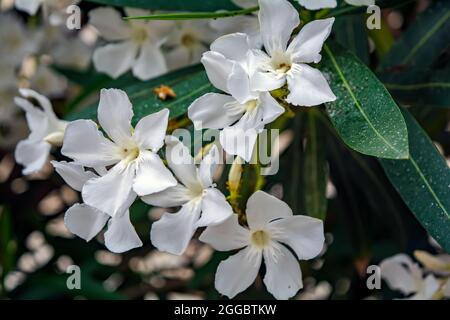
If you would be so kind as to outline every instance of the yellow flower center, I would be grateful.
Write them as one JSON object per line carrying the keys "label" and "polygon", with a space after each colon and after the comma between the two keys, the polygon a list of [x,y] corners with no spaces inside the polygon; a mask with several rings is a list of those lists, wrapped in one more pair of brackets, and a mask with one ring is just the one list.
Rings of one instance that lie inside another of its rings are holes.
{"label": "yellow flower center", "polygon": [[275,53],[272,58],[272,66],[276,73],[282,73],[282,74],[286,73],[291,69],[292,65],[292,61],[291,56],[285,53]]}
{"label": "yellow flower center", "polygon": [[149,37],[148,31],[144,28],[142,27],[138,27],[140,28],[134,28],[132,32],[131,37],[134,42],[138,44],[142,44],[147,41],[147,40]]}
{"label": "yellow flower center", "polygon": [[251,244],[257,248],[262,249],[266,247],[269,243],[271,239],[271,237],[269,233],[267,231],[263,230],[256,230],[258,231],[254,231],[251,235]]}
{"label": "yellow flower center", "polygon": [[193,46],[197,41],[196,37],[194,35],[190,34],[184,34],[181,38],[181,42],[184,46],[189,47]]}
{"label": "yellow flower center", "polygon": [[140,152],[139,148],[135,147],[136,148],[127,149],[129,148],[124,148],[122,151],[124,160],[127,164],[132,162],[138,158],[140,154]]}
{"label": "yellow flower center", "polygon": [[248,102],[245,105],[246,111],[249,112],[250,112],[254,110],[258,107],[258,103],[257,100],[252,100]]}

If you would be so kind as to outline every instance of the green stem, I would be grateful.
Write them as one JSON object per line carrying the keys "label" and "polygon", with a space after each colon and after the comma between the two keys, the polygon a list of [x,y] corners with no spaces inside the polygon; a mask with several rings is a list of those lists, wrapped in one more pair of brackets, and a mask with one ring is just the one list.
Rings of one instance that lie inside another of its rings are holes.
{"label": "green stem", "polygon": [[254,7],[246,9],[232,11],[212,12],[199,12],[179,13],[159,14],[147,16],[138,16],[124,17],[123,20],[182,20],[205,19],[211,19],[224,18],[236,16],[249,14],[259,10],[259,7]]}

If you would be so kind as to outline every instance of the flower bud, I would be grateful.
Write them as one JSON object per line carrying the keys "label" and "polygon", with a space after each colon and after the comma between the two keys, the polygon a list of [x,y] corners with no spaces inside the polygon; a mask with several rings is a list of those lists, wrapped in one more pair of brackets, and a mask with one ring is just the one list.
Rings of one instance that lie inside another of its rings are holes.
{"label": "flower bud", "polygon": [[56,147],[58,147],[62,146],[64,137],[64,131],[58,131],[51,133],[44,138],[44,142],[45,141]]}

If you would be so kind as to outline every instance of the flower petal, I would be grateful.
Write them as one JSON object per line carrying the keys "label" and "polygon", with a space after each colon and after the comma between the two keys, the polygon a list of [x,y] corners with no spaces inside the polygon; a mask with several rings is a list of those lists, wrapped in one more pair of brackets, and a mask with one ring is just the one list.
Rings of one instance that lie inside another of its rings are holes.
{"label": "flower petal", "polygon": [[191,60],[191,56],[190,52],[187,47],[183,46],[177,46],[174,48],[166,54],[167,64],[170,70],[175,70],[181,68],[190,64]]}
{"label": "flower petal", "polygon": [[197,169],[195,165],[194,160],[190,154],[189,149],[180,141],[176,137],[172,136],[167,136],[166,141],[166,159],[170,168],[181,183],[185,186],[190,189],[197,189],[201,186],[197,176]]}
{"label": "flower petal", "polygon": [[107,174],[103,176],[89,180],[84,186],[82,190],[82,196],[85,203],[113,217],[117,214],[123,213],[133,203],[136,196],[132,189],[133,180],[135,176],[135,167],[131,165],[127,165],[121,162],[109,170]]}
{"label": "flower petal", "polygon": [[64,161],[59,162],[55,161],[51,161],[52,164],[56,171],[71,188],[77,191],[81,192],[84,184],[89,180],[98,176],[92,171],[86,171],[83,166],[72,162],[71,163]]}
{"label": "flower petal", "polygon": [[330,19],[316,20],[311,22],[304,26],[288,47],[287,51],[292,55],[292,58],[295,63],[319,63],[322,57],[320,53],[326,40],[330,35],[335,18],[328,18]]}
{"label": "flower petal", "polygon": [[140,196],[147,195],[162,191],[170,187],[176,186],[177,182],[171,173],[157,154],[149,151],[141,151],[137,164],[136,173],[136,177],[133,184],[133,190]]}
{"label": "flower petal", "polygon": [[349,4],[355,6],[370,6],[375,4],[375,0],[344,0]]}
{"label": "flower petal", "polygon": [[316,106],[328,102],[335,101],[336,97],[333,93],[327,81],[324,76],[319,70],[304,64],[294,64],[288,74],[287,79],[290,93],[286,99],[287,102],[299,106]]}
{"label": "flower petal", "polygon": [[264,124],[268,124],[274,121],[281,115],[285,112],[285,109],[273,98],[269,92],[262,92],[259,97],[260,101],[260,105],[259,106],[262,110],[262,117],[261,122]]}
{"label": "flower petal", "polygon": [[269,292],[277,299],[282,300],[286,300],[294,296],[303,286],[301,269],[300,268],[299,263],[294,256],[288,249],[281,245],[273,242],[273,248],[269,251],[264,249],[264,260],[266,267],[266,273],[263,280]]}
{"label": "flower petal", "polygon": [[242,116],[244,109],[242,108],[241,112],[232,112],[235,111],[239,111],[239,108],[233,107],[235,105],[240,105],[233,97],[228,95],[215,93],[208,93],[195,100],[188,108],[188,116],[193,122],[196,130],[200,130],[205,128],[214,129],[222,129],[234,123]]}
{"label": "flower petal", "polygon": [[19,10],[27,12],[30,15],[35,15],[37,12],[42,2],[42,0],[15,0],[15,7]]}
{"label": "flower petal", "polygon": [[241,64],[236,63],[233,67],[228,79],[227,83],[227,87],[231,95],[238,101],[243,104],[257,97],[256,93],[252,92],[250,85],[250,80],[249,76],[247,72]]}
{"label": "flower petal", "polygon": [[162,52],[160,47],[151,43],[147,43],[142,46],[139,55],[133,67],[133,75],[142,80],[147,80],[158,76],[163,74],[167,72],[167,66],[165,58]]}
{"label": "flower petal", "polygon": [[259,3],[260,8],[259,15],[260,27],[264,45],[266,50],[271,56],[278,51],[285,52],[287,47],[288,42],[294,29],[300,24],[299,14],[292,4],[285,0],[260,0]]}
{"label": "flower petal", "polygon": [[201,204],[202,208],[201,218],[196,222],[196,227],[204,227],[208,226],[217,225],[223,222],[227,219],[233,214],[233,210],[229,203],[226,200],[225,196],[218,190],[214,188],[205,189]]}
{"label": "flower petal", "polygon": [[138,47],[130,41],[124,41],[124,42],[109,44],[105,46],[96,49],[93,55],[93,60],[95,67],[97,71],[102,72],[108,75],[113,78],[117,78],[127,72],[131,67],[135,61],[136,56],[138,51]]}
{"label": "flower petal", "polygon": [[127,145],[131,139],[131,121],[134,114],[133,111],[132,105],[127,95],[124,91],[117,89],[101,89],[100,98],[98,109],[98,119],[102,128],[115,143],[122,146]]}
{"label": "flower petal", "polygon": [[89,120],[77,120],[69,124],[65,132],[64,141],[61,153],[66,156],[74,160],[81,165],[88,167],[104,167],[112,165],[120,161],[121,157],[117,146],[109,140],[105,138],[93,121]]}
{"label": "flower petal", "polygon": [[165,208],[176,207],[180,206],[190,201],[192,197],[190,192],[187,188],[180,184],[173,187],[170,187],[160,192],[155,193],[141,197],[144,202],[151,205]]}
{"label": "flower petal", "polygon": [[195,222],[199,219],[200,211],[200,206],[194,204],[190,202],[182,206],[182,208],[176,213],[164,213],[160,220],[152,224],[151,233],[151,242],[158,250],[171,253],[171,254],[180,255],[184,253],[196,229]]}
{"label": "flower petal", "polygon": [[21,108],[25,113],[25,115],[30,132],[29,139],[35,141],[42,140],[48,135],[49,131],[49,120],[45,113],[41,110],[37,108],[27,100],[19,97],[15,97],[14,100],[15,104]]}
{"label": "flower petal", "polygon": [[417,284],[422,283],[422,273],[418,265],[413,262],[409,256],[402,254],[398,254],[390,258],[383,260],[380,265],[381,273],[382,278],[385,280],[391,289],[400,291],[406,295],[417,292],[418,290]]}
{"label": "flower petal", "polygon": [[450,279],[447,279],[447,281],[444,287],[444,297],[449,298],[450,298]]}
{"label": "flower petal", "polygon": [[[21,95],[25,98],[31,98],[36,100],[39,104],[39,105],[43,110],[50,122],[55,123],[60,122],[60,121],[56,116],[53,109],[52,105],[49,99],[43,95],[40,94],[33,90],[24,88],[20,88],[19,91]],[[25,111],[29,112],[31,108],[26,108],[22,107]],[[36,107],[32,105],[34,110],[38,109]]]}
{"label": "flower petal", "polygon": [[307,9],[310,10],[317,10],[327,8],[334,8],[338,5],[336,0],[298,0],[299,3]]}
{"label": "flower petal", "polygon": [[324,243],[324,233],[323,222],[318,219],[306,216],[298,215],[281,219],[269,223],[269,229],[274,231],[274,239],[287,245],[293,249],[300,260],[308,260],[314,258],[322,251]]}
{"label": "flower petal", "polygon": [[129,26],[122,18],[118,11],[112,8],[108,7],[100,7],[102,8],[97,8],[89,12],[89,23],[96,28],[99,32],[102,38],[107,40],[112,41],[124,40],[130,37],[130,33],[131,31]]}
{"label": "flower petal", "polygon": [[19,142],[15,150],[15,158],[18,163],[24,166],[23,173],[24,175],[28,175],[40,171],[44,166],[47,162],[50,153],[51,147],[49,143],[42,141],[33,141],[28,139]]}
{"label": "flower petal", "polygon": [[258,132],[256,129],[250,128],[244,128],[244,124],[251,121],[249,114],[250,113],[246,113],[242,119],[235,125],[231,127],[228,127],[221,131],[219,137],[221,145],[226,152],[231,155],[237,155],[243,159],[247,162],[250,162],[254,153],[256,142],[257,142]]}
{"label": "flower petal", "polygon": [[143,244],[130,220],[130,214],[128,210],[124,214],[116,216],[110,219],[108,225],[108,230],[104,233],[105,241],[105,245],[111,252],[118,253],[123,253],[138,247],[141,247]]}
{"label": "flower petal", "polygon": [[161,111],[151,114],[143,118],[137,123],[133,137],[140,145],[141,149],[149,149],[156,152],[163,146],[168,124],[169,116],[169,109],[162,109]]}
{"label": "flower petal", "polygon": [[98,210],[90,206],[83,204],[76,204],[68,209],[65,215],[64,220],[66,226],[70,232],[87,241],[92,240],[103,228],[110,217]]}
{"label": "flower petal", "polygon": [[221,54],[217,52],[209,51],[204,53],[201,61],[205,68],[208,77],[210,81],[217,89],[221,90],[226,93],[229,93],[227,85],[228,78],[232,70],[234,63],[226,58]]}
{"label": "flower petal", "polygon": [[212,43],[210,47],[212,51],[217,52],[221,54],[227,59],[238,62],[243,63],[246,61],[248,52],[251,48],[249,42],[248,36],[244,33],[234,33],[220,37]]}
{"label": "flower petal", "polygon": [[221,251],[229,251],[239,249],[244,247],[250,244],[249,239],[250,235],[248,229],[242,227],[239,223],[237,214],[234,214],[222,223],[218,225],[214,226],[210,226],[206,228],[199,238],[199,240],[211,246],[216,250]]}
{"label": "flower petal", "polygon": [[[262,39],[259,30],[259,22],[257,17],[248,15],[241,15],[232,17],[213,20],[209,23],[213,29],[218,31],[222,34],[229,34],[233,33],[240,32],[247,34],[249,38],[250,47],[260,49],[262,46]],[[256,0],[254,6],[258,6]]]}
{"label": "flower petal", "polygon": [[440,288],[440,282],[433,276],[435,275],[429,274],[423,281],[420,285],[419,291],[415,294],[409,297],[403,299],[406,300],[433,300],[433,296],[437,293]]}
{"label": "flower petal", "polygon": [[276,219],[291,217],[293,216],[292,210],[290,208],[286,203],[269,194],[262,191],[257,191],[250,197],[247,203],[246,213],[247,217],[247,221],[249,226],[251,230],[255,230],[266,227],[268,223]]}
{"label": "flower petal", "polygon": [[247,247],[236,254],[221,262],[218,267],[215,278],[215,287],[217,291],[231,299],[248,288],[255,280],[258,274],[261,265],[262,255],[260,251],[254,251],[251,247]]}
{"label": "flower petal", "polygon": [[205,155],[200,164],[198,172],[200,180],[204,188],[209,187],[213,185],[213,177],[217,167],[220,161],[220,154],[218,149],[216,145],[213,145],[209,152]]}
{"label": "flower petal", "polygon": [[258,4],[258,0],[232,0],[233,3],[242,8],[249,8],[256,7]]}
{"label": "flower petal", "polygon": [[252,91],[260,91],[262,92],[275,90],[282,87],[286,82],[286,76],[283,74],[276,74],[271,66],[270,58],[267,54],[260,50],[252,50],[249,56],[249,69],[251,73],[250,76],[250,86]]}

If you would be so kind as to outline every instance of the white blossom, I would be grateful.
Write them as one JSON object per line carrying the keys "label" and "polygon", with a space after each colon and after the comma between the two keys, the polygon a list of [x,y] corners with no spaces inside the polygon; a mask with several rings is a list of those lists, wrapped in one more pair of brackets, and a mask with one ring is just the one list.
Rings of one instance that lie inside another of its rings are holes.
{"label": "white blossom", "polygon": [[[337,7],[337,0],[295,0],[302,6],[309,10],[317,10]],[[254,7],[258,5],[258,0],[233,0],[234,3],[240,7],[245,8],[249,8]],[[369,6],[375,4],[375,0],[344,0],[347,4],[355,6]]]}
{"label": "white blossom", "polygon": [[134,201],[137,195],[141,196],[162,191],[177,184],[172,174],[165,166],[157,153],[163,145],[168,123],[169,111],[165,109],[142,118],[133,130],[131,123],[133,112],[132,106],[126,93],[121,90],[113,89],[102,89],[98,110],[98,119],[102,129],[112,140],[107,139],[98,128],[96,123],[90,120],[78,120],[70,123],[67,128],[61,153],[72,159],[79,164],[90,168],[109,167],[109,172],[100,177],[91,179],[83,186],[82,195],[85,203],[113,217],[125,211]]}
{"label": "white blossom", "polygon": [[[127,22],[123,20],[118,12],[111,8],[99,8],[89,12],[90,20],[90,24],[94,26],[105,40],[114,42],[106,45],[95,50],[93,57],[93,61],[95,66],[98,71],[103,72],[114,78],[118,77],[132,68],[133,75],[142,80],[146,80],[157,76],[167,72],[167,67],[165,58],[161,50],[161,46],[167,39],[167,37],[173,26],[172,22],[166,21],[152,21],[134,20]],[[134,16],[147,15],[150,13],[140,10],[127,8],[126,12],[128,16]]]}
{"label": "white blossom", "polygon": [[43,64],[38,66],[30,80],[30,87],[35,90],[49,97],[61,97],[64,93],[68,86],[67,79],[60,75],[55,72],[47,66]]}
{"label": "white blossom", "polygon": [[55,25],[60,25],[64,23],[67,16],[66,9],[71,5],[77,4],[81,0],[15,0],[15,5],[16,9],[23,11],[31,15],[35,15],[42,6],[42,8],[45,16],[48,17],[50,24]]}
{"label": "white blossom", "polygon": [[380,266],[382,278],[385,280],[391,289],[400,291],[404,296],[410,296],[406,299],[413,300],[430,300],[438,291],[440,287],[439,281],[431,274],[424,276],[423,272],[418,264],[413,262],[410,257],[404,254],[398,254],[381,262]]}
{"label": "white blossom", "polygon": [[[323,224],[321,220],[310,217],[298,215],[294,216],[288,205],[280,200],[262,191],[257,191],[248,199],[246,213],[248,228],[241,226],[238,222],[237,215],[234,215],[222,224],[215,226],[209,227],[200,235],[200,240],[210,245],[215,249],[221,251],[242,250],[221,262],[216,273],[215,284],[216,289],[222,294],[232,298],[250,286],[256,279],[263,259],[266,267],[266,272],[263,280],[269,292],[277,299],[288,299],[292,297],[303,287],[301,270],[297,260],[308,260],[314,258],[321,252],[324,242]],[[297,257],[292,254],[285,245],[289,246],[295,253]]]}
{"label": "white blossom", "polygon": [[177,213],[164,213],[160,220],[153,223],[151,231],[151,240],[153,245],[161,251],[165,251],[174,254],[181,255],[186,249],[197,228],[214,225],[221,223],[231,216],[233,212],[224,195],[216,188],[213,182],[213,175],[219,160],[219,153],[217,147],[213,146],[197,168],[189,151],[179,140],[169,135],[166,139],[166,157],[169,166],[179,181],[177,185],[158,193],[142,197],[143,201],[152,205],[162,207],[182,207]]}
{"label": "white blossom", "polygon": [[[113,217],[94,208],[85,204],[76,204],[67,210],[64,220],[66,227],[74,234],[87,241],[91,240],[108,224],[107,230],[104,235],[105,245],[110,251],[117,253],[122,253],[143,245],[130,220],[130,214],[128,210],[119,213]],[[81,192],[84,185],[91,179],[97,178],[99,176],[92,171],[88,171],[80,165],[73,163],[52,161],[52,163],[58,173],[70,187],[77,191]],[[103,168],[99,172],[105,174],[107,171]]]}
{"label": "white blossom", "polygon": [[[64,133],[67,126],[67,122],[58,119],[54,112],[50,101],[44,96],[32,90],[26,89],[18,89],[22,97],[15,97],[15,103],[25,112],[28,125],[31,132],[28,138],[18,143],[15,152],[15,157],[17,162],[24,166],[23,173],[25,175],[37,172],[43,168],[47,161],[52,145],[60,145],[63,139]],[[27,98],[32,98],[38,102],[38,106],[32,104]]]}
{"label": "white blossom", "polygon": [[168,50],[166,55],[169,68],[173,70],[178,68],[197,63],[199,62],[203,53],[208,50],[209,45],[217,36],[217,32],[210,27],[208,21],[202,20],[194,20],[192,21],[185,21],[177,22],[174,29],[169,36],[165,46]]}
{"label": "white blossom", "polygon": [[9,65],[15,67],[19,66],[26,57],[36,51],[38,43],[34,37],[31,37],[31,34],[19,20],[18,18],[11,14],[0,14],[0,54],[2,61],[1,60],[2,65]]}
{"label": "white blossom", "polygon": [[188,117],[193,121],[196,131],[203,128],[218,129],[225,129],[220,132],[220,142],[226,152],[230,154],[239,156],[247,161],[251,159],[258,134],[263,130],[265,125],[272,122],[285,111],[268,92],[255,91],[251,89],[250,76],[253,71],[248,59],[252,46],[247,35],[240,33],[236,33],[221,37],[211,44],[211,51],[204,54],[201,60],[206,70],[209,79],[214,86],[227,94],[209,93],[195,100],[188,109]]}
{"label": "white blossom", "polygon": [[287,0],[260,0],[259,18],[264,45],[267,53],[260,50],[252,50],[252,63],[258,71],[251,78],[251,89],[259,91],[269,91],[277,89],[286,84],[290,92],[286,99],[290,104],[301,106],[313,106],[332,101],[336,98],[323,74],[317,69],[311,67],[306,63],[318,63],[321,59],[320,52],[324,43],[331,31],[334,22],[334,18],[313,21],[304,26],[298,35],[289,43],[292,32],[300,23],[299,14]]}

